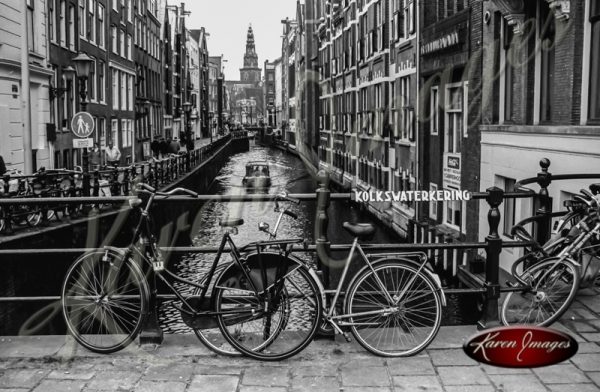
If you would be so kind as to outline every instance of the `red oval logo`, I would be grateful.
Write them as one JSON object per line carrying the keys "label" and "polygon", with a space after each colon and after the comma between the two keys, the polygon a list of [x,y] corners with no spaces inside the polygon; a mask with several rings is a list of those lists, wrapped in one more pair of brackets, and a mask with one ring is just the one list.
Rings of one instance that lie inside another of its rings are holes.
{"label": "red oval logo", "polygon": [[500,367],[519,368],[531,368],[552,365],[566,360],[575,355],[578,349],[578,343],[574,338],[560,331],[540,327],[519,326],[515,327],[499,327],[480,332],[464,343],[463,348],[468,356],[483,363]]}

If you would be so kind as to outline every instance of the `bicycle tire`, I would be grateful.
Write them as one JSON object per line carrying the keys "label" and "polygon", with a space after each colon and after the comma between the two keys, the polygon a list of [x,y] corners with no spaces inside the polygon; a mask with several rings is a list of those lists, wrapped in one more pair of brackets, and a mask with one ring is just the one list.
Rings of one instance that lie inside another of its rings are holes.
{"label": "bicycle tire", "polygon": [[144,318],[148,311],[149,293],[148,284],[138,265],[131,259],[123,260],[123,255],[112,251],[95,251],[83,255],[74,262],[65,277],[61,292],[61,300],[63,315],[69,331],[76,341],[88,350],[98,353],[107,354],[121,350],[131,343],[140,332]]}
{"label": "bicycle tire", "polygon": [[[261,278],[262,271],[256,263],[252,262],[246,265],[251,280],[259,293],[251,289],[252,284],[242,281],[242,285],[228,285],[224,279],[216,283],[215,310],[220,313],[217,318],[221,331],[230,344],[243,354],[252,358],[265,361],[279,361],[290,357],[302,351],[313,339],[320,325],[322,306],[321,294],[315,281],[308,268],[300,263],[279,255],[265,252],[261,256],[268,259],[265,263],[267,271],[271,273],[268,281],[267,290],[263,290]],[[286,273],[278,277],[272,275],[273,271],[284,262]],[[243,335],[236,334],[236,326],[243,321],[246,328]],[[245,311],[236,315],[222,314],[240,308]],[[273,329],[272,315],[280,315],[274,322],[278,325]],[[276,298],[270,300],[266,299],[269,292]],[[228,278],[226,273],[221,278]]]}
{"label": "bicycle tire", "polygon": [[[403,357],[415,355],[427,347],[438,333],[442,319],[442,302],[437,284],[424,272],[418,272],[417,266],[400,260],[387,260],[373,264],[373,269],[367,267],[357,274],[350,285],[345,303],[346,314],[350,314],[391,308],[386,296],[376,297],[377,292],[381,294],[381,288],[377,282],[375,275],[379,278],[392,298],[403,292],[406,285],[413,281],[402,297],[397,310],[391,313],[357,316],[349,318],[350,323],[374,324],[375,328],[368,328],[368,325],[361,326],[351,325],[350,329],[354,337],[365,349],[378,356],[393,357]],[[370,338],[375,335],[375,343]]]}
{"label": "bicycle tire", "polygon": [[[226,356],[237,357],[242,356],[242,353],[237,350],[232,346],[228,342],[224,337],[216,324],[216,328],[192,328],[193,331],[202,344],[215,353]],[[216,276],[218,277],[224,272],[225,268],[219,266],[215,272]],[[209,288],[207,295],[214,295],[214,283]],[[201,288],[196,288],[193,295],[199,295]],[[203,284],[206,280],[206,276],[204,276],[199,284]],[[217,278],[214,282],[218,280]]]}
{"label": "bicycle tire", "polygon": [[[570,262],[565,260],[559,261],[559,257],[551,257],[536,264],[526,270],[521,274],[521,278],[530,284],[531,288],[523,291],[508,292],[502,305],[501,318],[504,325],[529,324],[540,326],[549,326],[565,312],[573,301],[579,287],[580,277],[578,268]],[[557,261],[561,262],[551,274],[544,278],[545,273],[555,265]],[[560,302],[556,308],[551,298],[556,298]],[[521,309],[525,313],[520,313]]]}

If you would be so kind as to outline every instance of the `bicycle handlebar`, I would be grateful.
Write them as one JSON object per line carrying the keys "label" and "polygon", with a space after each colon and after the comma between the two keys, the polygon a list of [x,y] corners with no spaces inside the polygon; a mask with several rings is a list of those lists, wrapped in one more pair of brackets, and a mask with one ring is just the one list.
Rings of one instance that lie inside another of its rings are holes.
{"label": "bicycle handlebar", "polygon": [[289,197],[288,197],[287,193],[283,192],[276,196],[276,200],[286,201],[294,203],[298,205],[299,203],[300,205],[300,201],[301,200]]}
{"label": "bicycle handlebar", "polygon": [[163,196],[167,197],[172,196],[178,194],[182,194],[190,196],[198,199],[198,194],[195,192],[185,188],[176,188],[168,192],[160,192],[155,189],[147,184],[143,183],[138,183],[138,190],[140,189],[148,192],[156,194],[158,196]]}

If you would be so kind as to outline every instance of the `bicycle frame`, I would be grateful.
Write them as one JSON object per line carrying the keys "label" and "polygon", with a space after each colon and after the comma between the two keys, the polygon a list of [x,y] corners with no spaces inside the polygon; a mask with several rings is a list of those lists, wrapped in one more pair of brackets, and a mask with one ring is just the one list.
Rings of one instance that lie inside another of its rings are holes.
{"label": "bicycle frame", "polygon": [[[182,308],[175,307],[179,310],[191,316],[214,316],[230,314],[253,313],[255,309],[242,309],[225,312],[205,311],[198,312],[171,283],[167,276],[174,280],[183,284],[201,289],[200,297],[196,296],[189,298],[199,298],[201,303],[205,300],[211,283],[213,279],[219,262],[226,246],[230,246],[230,253],[235,263],[243,273],[246,280],[250,285],[253,292],[257,296],[271,289],[274,285],[266,286],[266,276],[263,272],[263,290],[259,291],[245,267],[239,250],[228,232],[224,233],[215,258],[206,277],[204,284],[198,284],[182,278],[165,268],[164,264],[160,259],[160,255],[156,246],[156,242],[152,233],[149,209],[156,195],[151,194],[145,208],[140,208],[141,216],[135,230],[132,242],[126,251],[125,260],[135,252],[151,270],[183,304]],[[256,247],[260,261],[261,248],[271,245],[291,244],[302,241],[302,239],[292,240],[265,241],[248,244],[243,248]],[[149,249],[140,249],[137,243],[149,244]],[[290,252],[286,252],[286,259]]]}
{"label": "bicycle frame", "polygon": [[[409,287],[411,287],[414,281],[423,270],[427,260],[426,255],[420,252],[410,253],[399,253],[380,255],[383,256],[397,256],[408,257],[415,256],[424,257],[424,262],[420,263],[416,273],[411,279],[400,294],[396,298],[392,298],[377,275],[374,269],[373,264],[369,259],[368,255],[365,254],[356,237],[353,242],[349,253],[346,259],[340,280],[335,290],[325,290],[326,294],[335,293],[329,309],[325,309],[325,318],[340,334],[344,334],[339,326],[366,325],[365,323],[361,323],[342,321],[345,319],[356,317],[383,314],[396,311],[398,305],[405,295]],[[381,289],[389,303],[389,308],[374,311],[370,311],[358,313],[334,315],[337,303],[342,291],[342,287],[345,282],[350,264],[356,250],[359,253],[366,266],[372,270],[378,286]]]}

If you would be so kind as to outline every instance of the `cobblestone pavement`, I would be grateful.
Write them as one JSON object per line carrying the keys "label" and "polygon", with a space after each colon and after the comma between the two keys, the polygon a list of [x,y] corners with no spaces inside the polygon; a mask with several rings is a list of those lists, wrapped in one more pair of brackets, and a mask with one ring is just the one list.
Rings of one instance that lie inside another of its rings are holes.
{"label": "cobblestone pavement", "polygon": [[91,391],[244,392],[319,392],[323,391],[354,392],[405,391],[486,392],[490,391],[525,392],[600,391],[600,297],[581,297],[572,307],[561,323],[557,323],[553,327],[569,331],[579,342],[579,353],[571,359],[556,366],[534,369],[506,369],[482,365],[465,356],[461,347],[463,340],[476,332],[473,326],[443,327],[435,340],[426,351],[414,357],[401,359],[382,358],[371,355],[356,343],[328,340],[317,340],[296,357],[277,363],[262,363],[248,359],[219,357],[210,353],[192,335],[168,335],[160,348],[131,346],[122,352],[106,356],[93,354],[79,347],[68,337],[59,336],[0,338],[0,392],[15,391],[56,392]]}

